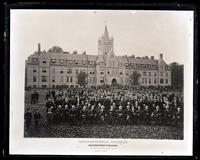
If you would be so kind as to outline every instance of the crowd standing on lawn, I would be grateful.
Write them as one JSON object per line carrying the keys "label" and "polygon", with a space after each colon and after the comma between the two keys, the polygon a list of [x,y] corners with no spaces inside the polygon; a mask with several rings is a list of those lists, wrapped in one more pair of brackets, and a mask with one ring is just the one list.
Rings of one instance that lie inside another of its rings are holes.
{"label": "crowd standing on lawn", "polygon": [[[47,125],[56,124],[63,122],[70,125],[85,125],[96,124],[100,125],[107,124],[113,125],[117,124],[130,125],[140,124],[147,125],[163,125],[179,127],[183,125],[183,95],[176,95],[170,88],[156,87],[139,87],[121,86],[118,85],[114,86],[106,86],[85,88],[83,87],[71,88],[60,90],[57,92],[54,90],[48,92],[45,97],[46,103],[46,113]],[[33,114],[29,108],[25,114],[26,126],[27,130],[31,124],[32,114],[34,121],[36,131],[38,126],[41,116],[37,109]]]}

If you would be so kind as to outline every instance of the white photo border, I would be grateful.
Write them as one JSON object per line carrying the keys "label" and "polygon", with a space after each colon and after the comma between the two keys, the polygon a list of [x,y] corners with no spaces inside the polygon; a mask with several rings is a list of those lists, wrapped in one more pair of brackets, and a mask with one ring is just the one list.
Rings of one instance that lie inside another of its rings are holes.
{"label": "white photo border", "polygon": [[[141,139],[117,139],[83,138],[24,138],[24,115],[25,93],[25,60],[20,58],[20,53],[16,52],[15,49],[17,46],[17,41],[15,41],[15,33],[18,32],[15,28],[15,23],[16,19],[14,17],[15,13],[21,11],[19,10],[11,9],[10,14],[10,111],[9,115],[10,119],[9,124],[9,154],[26,155],[112,155],[116,156],[129,155],[148,155],[161,156],[165,155],[172,156],[191,156],[193,153],[192,147],[193,145],[193,61],[194,45],[193,41],[194,33],[193,29],[194,23],[194,11],[184,11],[190,13],[193,18],[191,24],[192,34],[189,41],[190,50],[189,50],[187,55],[183,55],[184,59],[184,128],[184,140],[163,140]],[[97,150],[99,148],[91,147],[97,144],[106,145],[105,150]]]}

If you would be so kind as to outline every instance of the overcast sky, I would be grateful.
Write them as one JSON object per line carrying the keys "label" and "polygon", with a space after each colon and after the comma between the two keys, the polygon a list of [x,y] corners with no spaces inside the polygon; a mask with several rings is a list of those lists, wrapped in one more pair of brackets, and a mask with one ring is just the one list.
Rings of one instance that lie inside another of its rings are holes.
{"label": "overcast sky", "polygon": [[72,51],[76,50],[81,54],[84,50],[89,54],[97,55],[98,37],[104,32],[105,24],[107,24],[109,35],[113,35],[114,39],[114,50],[116,55],[130,55],[134,54],[136,56],[154,56],[158,59],[159,54],[163,53],[164,58],[167,63],[176,62],[183,64],[185,60],[184,55],[188,54],[191,48],[193,32],[193,12],[175,11],[130,11],[87,11],[45,10],[12,10],[11,15],[11,47],[13,47],[13,51],[18,52],[23,59],[25,59],[35,51],[37,50],[37,45],[40,41],[42,50],[47,50],[53,46],[57,45],[64,49],[63,50],[72,52]]}

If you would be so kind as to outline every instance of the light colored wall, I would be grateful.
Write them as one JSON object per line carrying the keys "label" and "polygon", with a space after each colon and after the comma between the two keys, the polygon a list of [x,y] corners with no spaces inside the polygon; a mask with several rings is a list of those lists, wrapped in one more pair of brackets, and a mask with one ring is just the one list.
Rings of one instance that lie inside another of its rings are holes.
{"label": "light colored wall", "polygon": [[[27,84],[28,88],[29,86],[33,87],[34,85],[38,87],[38,81],[39,83],[38,74],[39,72],[38,65],[36,65],[28,64],[27,67]],[[36,82],[33,82],[33,76],[36,76]],[[34,73],[33,71],[35,68],[36,72]]]}
{"label": "light colored wall", "polygon": [[[130,74],[135,70],[133,69],[127,69],[124,67],[102,67],[98,65],[96,67],[89,67],[85,66],[85,67],[80,66],[73,67],[58,65],[50,65],[49,67],[48,60],[48,58],[42,57],[41,57],[39,61],[39,67],[38,65],[34,65],[30,63],[27,63],[27,86],[31,86],[42,87],[42,85],[46,85],[47,87],[51,86],[49,87],[60,85],[69,85],[67,86],[74,85],[74,86],[79,84],[76,83],[78,82],[77,78],[76,69],[78,69],[78,72],[85,70],[85,71],[88,75],[88,86],[102,85],[102,83],[100,83],[100,77],[104,77],[105,84],[111,84],[114,77],[120,85],[129,85],[130,83]],[[160,71],[158,70],[145,70],[146,72],[146,76],[143,75],[144,70],[139,70],[137,71],[141,74],[140,81],[140,85],[147,86],[151,86],[149,85],[155,86],[159,85],[164,86],[170,86],[171,84],[171,71],[168,71],[162,70],[164,76],[160,76]],[[47,76],[47,82],[41,82],[41,77],[42,75]],[[67,77],[71,77],[73,78],[73,82],[67,82]],[[70,67],[72,70],[72,74],[68,74],[67,71]],[[44,59],[48,62],[46,64],[41,63]],[[36,76],[36,82],[33,82],[33,76]],[[45,66],[46,70],[46,73],[41,72],[44,68]],[[101,70],[104,70],[104,75],[100,74]],[[160,79],[162,78],[163,80],[163,84],[160,84]],[[115,74],[112,74],[112,70],[115,70]],[[53,78],[55,78],[55,82],[51,82]],[[146,79],[146,83],[143,83],[143,79]],[[63,78],[63,82],[61,82],[61,75]],[[53,68],[55,68],[55,73],[53,73]],[[37,72],[32,72],[35,68]],[[110,70],[110,74],[107,74],[108,70]],[[119,75],[120,71],[122,71],[122,75]],[[95,72],[95,74],[90,74],[90,72]],[[154,79],[156,79],[156,84],[154,84]],[[166,84],[166,79],[168,79],[168,84]],[[63,73],[59,73],[62,69]],[[151,79],[151,83],[149,83],[149,79]],[[151,76],[150,77],[149,72],[151,72]],[[156,76],[154,76],[155,71],[156,72]],[[168,73],[168,76],[165,74]]]}

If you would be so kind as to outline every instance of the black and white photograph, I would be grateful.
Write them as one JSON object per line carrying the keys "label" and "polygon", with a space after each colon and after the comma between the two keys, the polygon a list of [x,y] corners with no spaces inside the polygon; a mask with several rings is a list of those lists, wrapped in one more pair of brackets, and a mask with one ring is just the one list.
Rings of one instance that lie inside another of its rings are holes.
{"label": "black and white photograph", "polygon": [[[171,145],[179,149],[178,154],[191,154],[192,134],[192,113],[193,109],[192,100],[193,81],[192,77],[193,69],[193,11],[115,10],[12,10],[11,15],[11,98],[10,103],[15,105],[10,112],[10,118],[11,136],[19,132],[20,138],[29,144],[33,142],[39,144],[40,140],[43,146],[47,141],[49,146],[53,146],[57,140],[61,143],[65,144],[74,151],[62,149],[61,154],[78,154],[78,150],[83,147],[82,154],[113,154],[128,155],[141,154],[139,150],[146,147],[150,147],[155,142],[155,153],[153,148],[152,154],[176,154],[172,147],[159,152],[156,147]],[[25,151],[34,154],[36,153],[24,144]],[[38,148],[38,152],[49,149],[42,146]],[[176,146],[186,147],[187,152]],[[16,138],[11,138],[11,142],[15,143]],[[48,151],[53,153],[57,149]],[[23,152],[14,147],[17,151]],[[150,149],[147,154],[151,154]],[[13,87],[17,86],[18,90]],[[121,152],[119,148],[123,148]],[[127,153],[123,151],[127,149]]]}

